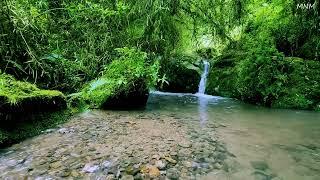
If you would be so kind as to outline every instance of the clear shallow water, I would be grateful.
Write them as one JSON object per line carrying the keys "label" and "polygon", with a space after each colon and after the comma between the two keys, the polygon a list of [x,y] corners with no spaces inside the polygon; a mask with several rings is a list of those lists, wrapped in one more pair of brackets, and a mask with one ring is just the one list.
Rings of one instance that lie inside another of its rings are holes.
{"label": "clear shallow water", "polygon": [[[177,164],[168,164],[165,171],[169,172],[173,166],[180,174],[180,179],[214,179],[265,180],[272,179],[297,180],[304,179],[316,180],[320,179],[320,113],[308,111],[270,109],[244,104],[238,101],[231,99],[200,94],[181,94],[154,92],[150,94],[146,109],[138,111],[97,111],[87,112],[75,117],[69,122],[54,130],[50,130],[42,135],[32,138],[8,148],[0,156],[0,178],[15,177],[24,178],[28,176],[33,178],[37,177],[48,178],[69,178],[73,179],[82,178],[97,179],[106,178],[101,168],[107,164],[115,164],[110,169],[120,166],[128,167],[127,161],[131,161],[144,164],[151,163],[152,156],[168,153],[177,160]],[[191,166],[205,155],[205,161],[219,163],[220,144],[214,142],[216,138],[225,143],[229,153],[228,158],[222,168],[226,171],[217,171],[215,167],[211,168],[209,163],[202,164],[209,167],[195,170]],[[92,174],[83,171],[96,170]]]}
{"label": "clear shallow water", "polygon": [[222,123],[224,127],[218,128],[218,135],[221,140],[226,143],[229,152],[236,156],[230,159],[228,172],[222,175],[212,174],[207,175],[207,179],[288,179],[315,179],[320,179],[320,113],[317,112],[307,111],[276,109],[271,109],[245,104],[235,100],[224,98],[205,95],[175,94],[168,94],[155,92],[149,100],[147,110],[151,111],[170,112],[189,116],[199,120],[200,127],[199,132],[206,123],[215,122]]}

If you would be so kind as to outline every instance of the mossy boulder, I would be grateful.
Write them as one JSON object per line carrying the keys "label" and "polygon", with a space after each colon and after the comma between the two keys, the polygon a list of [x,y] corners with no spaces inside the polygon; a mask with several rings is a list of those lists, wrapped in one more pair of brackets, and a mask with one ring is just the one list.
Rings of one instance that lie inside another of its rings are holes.
{"label": "mossy boulder", "polygon": [[4,74],[0,74],[0,115],[5,116],[3,115],[10,114],[29,113],[49,111],[53,111],[60,110],[66,108],[66,99],[62,92],[51,90],[42,90],[38,88],[34,85],[30,83],[15,80],[12,76]]}
{"label": "mossy boulder", "polygon": [[158,70],[159,66],[158,61],[148,61],[148,57],[147,54],[136,49],[123,48],[117,50],[120,55],[118,59],[113,60],[112,63],[107,66],[101,77],[87,84],[79,95],[83,101],[89,104],[91,108],[95,108],[116,109],[145,107],[149,93],[149,88],[153,86],[156,83]]}
{"label": "mossy boulder", "polygon": [[207,88],[206,90],[208,94],[229,97],[238,97],[239,93],[237,87],[237,70],[236,66],[239,61],[246,55],[240,51],[230,50],[219,56],[210,61],[211,66],[210,67],[210,71],[208,75]]}
{"label": "mossy boulder", "polygon": [[320,99],[320,62],[293,57],[284,57],[280,53],[273,56],[254,54],[247,54],[230,51],[210,62],[212,65],[208,79],[207,88],[207,94],[225,96],[240,99],[246,102],[277,108],[285,108],[298,109],[315,110],[319,109]]}
{"label": "mossy boulder", "polygon": [[201,77],[201,70],[199,67],[199,63],[196,62],[197,58],[192,56],[182,55],[174,55],[168,59],[161,62],[160,74],[165,77],[165,82],[159,81],[157,85],[157,89],[161,91],[169,92],[182,93],[195,93],[198,91],[198,87]]}

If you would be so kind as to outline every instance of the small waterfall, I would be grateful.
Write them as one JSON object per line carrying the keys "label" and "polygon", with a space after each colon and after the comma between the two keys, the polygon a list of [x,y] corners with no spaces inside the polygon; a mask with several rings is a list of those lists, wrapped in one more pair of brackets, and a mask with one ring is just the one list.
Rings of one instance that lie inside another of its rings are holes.
{"label": "small waterfall", "polygon": [[209,62],[208,62],[204,60],[203,62],[204,64],[204,71],[202,75],[201,76],[201,80],[199,84],[198,94],[205,94],[205,93],[207,78],[209,71],[209,66],[210,66]]}

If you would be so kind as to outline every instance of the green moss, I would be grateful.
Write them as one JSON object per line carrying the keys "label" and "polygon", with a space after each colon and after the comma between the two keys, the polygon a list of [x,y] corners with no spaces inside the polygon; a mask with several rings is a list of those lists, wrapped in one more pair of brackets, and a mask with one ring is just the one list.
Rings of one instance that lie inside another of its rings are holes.
{"label": "green moss", "polygon": [[82,91],[78,96],[83,100],[81,101],[87,102],[93,108],[102,108],[107,102],[119,97],[133,96],[131,95],[137,94],[148,92],[150,87],[154,85],[157,79],[158,67],[157,61],[154,63],[147,63],[147,54],[136,49],[123,48],[117,50],[120,55],[118,59],[113,60],[111,64],[107,66],[101,77],[87,84]]}
{"label": "green moss", "polygon": [[241,60],[245,55],[244,53],[240,51],[230,50],[220,56],[215,58],[214,60],[211,60],[210,65],[211,63],[211,68],[210,72],[208,76],[207,89],[207,93],[209,94],[228,97],[237,97],[239,96],[239,92],[237,86],[237,68],[236,66]]}
{"label": "green moss", "polygon": [[19,113],[24,113],[46,111],[53,111],[60,110],[66,108],[66,99],[62,92],[51,90],[42,90],[38,88],[34,85],[29,83],[15,80],[12,76],[4,74],[0,74],[0,118],[11,119],[10,117],[15,115]]}
{"label": "green moss", "polygon": [[231,52],[232,53],[227,53],[212,62],[212,68],[208,78],[207,91],[210,94],[237,98],[250,103],[262,105],[270,107],[281,108],[306,109],[313,110],[319,109],[320,97],[320,63],[316,61],[304,60],[300,58],[288,57],[284,57],[280,54],[275,54],[275,56],[271,56],[267,54],[261,54],[255,53],[244,56]]}

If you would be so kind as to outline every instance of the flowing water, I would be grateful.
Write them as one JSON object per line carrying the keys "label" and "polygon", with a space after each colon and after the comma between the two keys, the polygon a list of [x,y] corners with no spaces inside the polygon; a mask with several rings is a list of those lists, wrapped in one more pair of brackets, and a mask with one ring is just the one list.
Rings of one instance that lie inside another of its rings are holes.
{"label": "flowing water", "polygon": [[198,94],[205,94],[206,84],[207,78],[209,71],[209,64],[210,66],[209,62],[205,61],[203,61],[204,65],[204,70],[202,76],[201,74],[201,79],[199,85]]}
{"label": "flowing water", "polygon": [[223,125],[216,129],[220,140],[226,143],[227,149],[236,157],[228,159],[229,168],[225,175],[209,174],[206,179],[272,179],[299,180],[306,179],[315,180],[320,179],[320,113],[307,111],[272,109],[245,104],[231,99],[209,96],[202,96],[200,97],[182,94],[169,94],[157,93],[152,95],[149,102],[148,109],[153,111],[168,112],[172,112],[199,120],[199,124],[198,131],[203,131],[206,124],[211,122],[215,122]]}
{"label": "flowing water", "polygon": [[205,70],[199,86],[199,91],[196,95],[188,94],[155,92],[151,93],[145,110],[133,111],[110,111],[96,110],[85,112],[74,117],[68,122],[55,129],[48,130],[41,135],[30,139],[3,150],[0,156],[0,179],[59,179],[63,178],[76,179],[112,179],[116,178],[131,179],[147,178],[170,179],[201,179],[272,180],[316,180],[320,179],[320,113],[307,111],[271,109],[245,104],[233,99],[205,95],[205,83],[209,65],[205,62]]}

